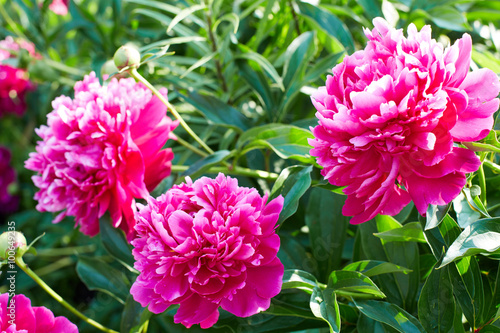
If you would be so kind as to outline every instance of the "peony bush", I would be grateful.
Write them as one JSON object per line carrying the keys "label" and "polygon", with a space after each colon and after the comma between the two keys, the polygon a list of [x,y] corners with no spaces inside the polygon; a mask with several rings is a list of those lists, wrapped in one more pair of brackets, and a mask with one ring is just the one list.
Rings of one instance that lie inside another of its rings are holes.
{"label": "peony bush", "polygon": [[221,332],[495,332],[500,330],[500,226],[498,112],[500,105],[500,53],[498,7],[494,0],[433,2],[223,1],[195,2],[50,0],[0,2],[0,148],[0,332],[85,332],[132,333],[198,331]]}

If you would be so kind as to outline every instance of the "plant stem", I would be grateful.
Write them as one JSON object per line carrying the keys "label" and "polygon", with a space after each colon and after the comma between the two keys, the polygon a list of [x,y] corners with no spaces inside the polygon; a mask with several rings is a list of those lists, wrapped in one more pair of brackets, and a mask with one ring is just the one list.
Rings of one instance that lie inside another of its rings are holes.
{"label": "plant stem", "polygon": [[500,166],[497,164],[487,159],[486,158],[483,162],[483,164],[487,166],[494,171],[498,173],[500,173]]}
{"label": "plant stem", "polygon": [[201,156],[204,157],[208,156],[209,155],[202,151],[190,144],[186,141],[179,137],[177,137],[177,142],[188,149]]}
{"label": "plant stem", "polygon": [[[211,43],[213,52],[217,52],[217,45],[215,37],[212,31],[212,23],[210,15],[212,15],[210,11],[206,16],[208,29],[208,33]],[[220,61],[216,57],[215,62],[217,71],[217,75],[222,84],[222,88],[224,92],[227,92],[228,90],[226,81],[222,73],[222,67]]]}
{"label": "plant stem", "polygon": [[[246,176],[255,178],[259,178],[269,180],[276,180],[279,176],[278,174],[261,170],[255,170],[237,166],[233,168],[230,165],[229,167],[225,166],[221,167],[216,166],[212,167],[205,172],[210,173],[217,173],[221,172],[227,174]],[[171,172],[183,172],[187,170],[190,166],[178,165],[172,165]]]}
{"label": "plant stem", "polygon": [[160,100],[170,111],[179,122],[189,135],[205,149],[209,154],[214,154],[213,150],[209,147],[200,139],[183,119],[177,111],[161,93],[148,81],[141,75],[138,72],[134,67],[129,72],[136,80],[142,83],[152,91],[154,95],[156,95]]}
{"label": "plant stem", "polygon": [[500,153],[500,148],[493,146],[493,145],[475,142],[467,142],[465,145],[468,147],[473,147],[482,149],[484,151],[488,151],[493,152]]}
{"label": "plant stem", "polygon": [[301,35],[301,32],[297,15],[293,6],[292,0],[291,2],[290,0],[288,1],[295,24],[295,29],[298,35]]}
{"label": "plant stem", "polygon": [[[486,196],[486,182],[483,164],[481,162],[481,164],[478,170],[478,179],[481,190],[480,199],[485,207],[487,207]],[[486,154],[482,153],[483,157],[485,157]]]}
{"label": "plant stem", "polygon": [[104,332],[111,333],[120,333],[108,328],[93,320],[87,317],[67,302],[49,286],[33,271],[25,264],[22,257],[16,257],[15,261],[17,265],[22,270],[29,276],[39,285],[51,296],[62,305],[75,315],[87,323],[91,325]]}

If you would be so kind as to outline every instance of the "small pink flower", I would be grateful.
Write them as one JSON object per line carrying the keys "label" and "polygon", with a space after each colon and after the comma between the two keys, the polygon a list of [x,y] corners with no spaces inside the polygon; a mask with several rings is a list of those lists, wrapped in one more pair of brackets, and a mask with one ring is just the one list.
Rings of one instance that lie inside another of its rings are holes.
{"label": "small pink flower", "polygon": [[0,331],[10,333],[78,333],[78,329],[76,325],[72,323],[66,318],[62,316],[55,317],[51,311],[45,307],[32,307],[30,299],[23,295],[15,295],[9,302],[9,293],[0,294]]}
{"label": "small pink flower", "polygon": [[68,11],[69,0],[53,0],[51,4],[49,5],[49,9],[58,15],[65,15],[69,12]]}
{"label": "small pink flower", "polygon": [[[56,98],[52,104],[54,109],[48,116],[48,126],[42,126],[35,131],[42,139],[38,144],[36,150],[25,163],[26,168],[40,173],[33,177],[34,184],[41,190],[34,197],[38,201],[37,210],[42,211],[57,212],[63,210],[53,222],[59,222],[67,215],[74,216],[83,233],[92,236],[99,232],[99,219],[108,210],[114,226],[123,229],[129,239],[133,238],[135,221],[135,198],[146,198],[151,190],[164,178],[169,176],[173,157],[171,149],[161,149],[168,138],[175,138],[171,132],[178,124],[166,116],[166,106],[144,86],[131,79],[111,80],[107,86],[101,86],[95,74],[91,73],[75,85],[75,99],[64,96]],[[163,87],[160,91],[166,96],[167,91]]]}
{"label": "small pink flower", "polygon": [[480,165],[478,157],[471,151],[457,146],[454,142],[473,141],[485,138],[493,126],[493,113],[498,110],[500,85],[498,78],[491,70],[481,69],[468,73],[472,46],[470,35],[466,34],[453,45],[445,49],[431,37],[431,29],[426,25],[419,33],[413,24],[408,27],[408,38],[403,37],[403,32],[392,28],[382,18],[376,18],[373,22],[375,27],[372,31],[364,30],[369,41],[365,49],[345,57],[342,63],[334,67],[332,76],[327,77],[326,87],[320,87],[312,97],[319,123],[313,130],[315,138],[309,141],[313,148],[311,153],[324,168],[321,173],[331,183],[338,186],[346,186],[344,192],[347,198],[343,211],[343,215],[354,216],[350,222],[354,224],[366,222],[378,214],[396,215],[412,199],[419,212],[424,215],[429,204],[446,205],[458,195],[466,182],[465,173],[476,171]]}
{"label": "small pink flower", "polygon": [[134,246],[133,252],[136,262],[134,267],[141,272],[131,289],[134,299],[154,313],[161,313],[173,304],[181,304],[173,320],[188,327],[199,323],[203,329],[215,324],[219,317],[218,306],[240,317],[247,317],[267,309],[270,305],[270,299],[280,292],[284,268],[277,256],[280,240],[274,229],[283,205],[283,200],[281,196],[267,203],[267,195],[262,198],[254,188],[239,187],[236,179],[219,174],[215,180],[204,177],[193,182],[187,177],[187,183],[175,186],[157,199],[149,198],[148,204],[139,210],[137,227],[138,237],[131,242]]}
{"label": "small pink flower", "polygon": [[10,163],[11,161],[11,153],[7,148],[0,146],[0,213],[10,213],[16,211],[19,203],[19,196],[12,196],[9,192],[9,186],[15,182],[16,176],[15,170],[13,168]]}

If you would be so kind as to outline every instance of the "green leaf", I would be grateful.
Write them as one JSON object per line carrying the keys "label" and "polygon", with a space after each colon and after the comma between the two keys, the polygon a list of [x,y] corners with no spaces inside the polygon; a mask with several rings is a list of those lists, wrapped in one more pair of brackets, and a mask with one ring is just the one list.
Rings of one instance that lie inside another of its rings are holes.
{"label": "green leaf", "polygon": [[440,269],[433,269],[426,281],[422,289],[418,303],[418,313],[420,321],[427,331],[441,333],[439,332],[447,333],[452,328],[455,314],[455,303],[452,286],[449,274],[448,267]]}
{"label": "green leaf", "polygon": [[409,273],[413,270],[388,262],[373,260],[362,260],[349,264],[342,269],[348,271],[357,271],[363,274],[368,277],[374,276],[382,274],[402,272],[400,273]]}
{"label": "green leaf", "polygon": [[283,72],[283,82],[286,87],[289,87],[292,81],[297,78],[301,78],[303,72],[309,60],[315,54],[314,36],[313,32],[308,31],[303,33],[294,40],[288,47],[284,55],[285,61]]}
{"label": "green leaf", "polygon": [[384,232],[373,234],[377,237],[382,239],[387,242],[395,242],[393,241],[407,242],[411,241],[416,242],[427,243],[424,237],[422,228],[419,222],[412,222],[406,224],[399,228],[392,229]]}
{"label": "green leaf", "polygon": [[185,18],[189,16],[195,12],[199,10],[204,9],[206,8],[205,4],[201,3],[203,4],[194,5],[187,7],[179,12],[172,20],[169,25],[167,29],[167,33],[168,33],[172,30],[174,26]]}
{"label": "green leaf", "polygon": [[261,103],[267,112],[267,116],[269,120],[273,120],[275,117],[274,113],[275,111],[275,102],[273,96],[272,90],[270,86],[267,81],[265,76],[261,70],[255,70],[245,61],[236,61],[239,71],[240,76],[242,77],[255,92],[260,100]]}
{"label": "green leaf", "polygon": [[309,292],[307,293],[312,293],[313,289],[318,287],[318,282],[315,277],[315,276],[308,272],[300,270],[294,269],[288,269],[284,271],[282,289],[288,289],[293,288],[303,290]]}
{"label": "green leaf", "polygon": [[218,164],[226,159],[230,156],[230,152],[227,150],[220,150],[210,155],[205,157],[191,165],[186,171],[182,173],[181,177],[191,176],[195,178],[202,174],[211,167]]}
{"label": "green leaf", "polygon": [[313,292],[311,296],[310,306],[311,310],[316,317],[322,319],[328,323],[329,327],[331,333],[336,333],[340,332],[341,320],[340,315],[339,306],[336,299],[336,295],[333,289],[329,288],[322,290],[319,288],[314,288]]}
{"label": "green leaf", "polygon": [[124,308],[121,319],[120,327],[120,331],[130,333],[140,332],[139,328],[154,314],[147,309],[148,308],[143,308],[139,303],[135,301],[132,295],[129,295],[126,300]]}
{"label": "green leaf", "polygon": [[234,13],[228,13],[219,18],[214,24],[212,28],[213,33],[216,33],[217,28],[222,22],[226,21],[232,23],[233,27],[233,33],[236,34],[238,30],[240,21],[240,18]]}
{"label": "green leaf", "polygon": [[311,312],[310,308],[306,308],[294,305],[287,302],[281,301],[276,298],[272,298],[270,307],[265,311],[261,313],[276,316],[287,316],[300,317],[310,319],[314,319],[316,318]]}
{"label": "green leaf", "polygon": [[486,325],[479,331],[482,333],[500,333],[500,328],[499,328],[496,326],[490,325]]}
{"label": "green leaf", "polygon": [[212,95],[205,95],[200,93],[194,92],[189,92],[188,97],[181,94],[179,95],[183,100],[192,105],[199,110],[208,121],[210,123],[232,128],[240,132],[248,128],[248,119],[236,109]]}
{"label": "green leaf", "polygon": [[202,66],[209,61],[215,57],[218,53],[219,52],[213,52],[205,56],[200,59],[186,70],[180,77],[181,79],[185,77],[194,70]]}
{"label": "green leaf", "polygon": [[[490,52],[486,50],[482,50],[480,53],[478,50],[473,49],[471,54],[472,60],[480,66],[484,68],[488,68],[495,72],[496,74],[500,73],[500,61],[495,55]],[[495,133],[496,132],[491,130],[490,135]],[[486,142],[488,142],[488,138],[485,138]],[[498,140],[497,143],[498,145]]]}
{"label": "green leaf", "polygon": [[[339,53],[330,54],[325,57],[321,59],[316,60],[313,67],[306,71],[303,81],[303,83],[308,83],[313,80],[316,80],[327,72],[330,73],[337,63],[339,59],[345,52],[337,52]],[[315,117],[315,121],[317,124],[317,120]]]}
{"label": "green leaf", "polygon": [[448,212],[451,206],[451,205],[442,206],[436,205],[429,205],[428,209],[426,213],[426,224],[424,229],[427,230],[437,227],[442,221]]}
{"label": "green leaf", "polygon": [[294,159],[306,163],[314,163],[313,159],[309,154],[311,147],[307,140],[313,137],[312,133],[308,130],[289,125],[271,123],[263,126],[255,127],[243,133],[237,143],[237,148],[246,152],[250,151],[254,149],[267,148],[272,149],[280,158],[287,159]]}
{"label": "green leaf", "polygon": [[342,253],[349,223],[349,218],[342,215],[341,211],[345,201],[346,197],[321,188],[313,188],[310,193],[305,215],[305,222],[309,229],[309,238],[313,255],[317,261],[320,279],[327,278],[332,270],[340,268]]}
{"label": "green leaf", "polygon": [[248,47],[242,44],[238,44],[238,46],[243,53],[237,55],[234,59],[244,59],[251,60],[255,62],[269,75],[282,91],[284,91],[283,81],[274,67],[267,59],[258,53],[255,52]]}
{"label": "green leaf", "polygon": [[465,257],[456,262],[456,265],[448,265],[454,294],[463,311],[463,313],[473,328],[474,327],[478,327],[480,315],[481,316],[484,304],[484,298],[483,283],[479,266],[475,258],[473,257]]}
{"label": "green leaf", "polygon": [[297,2],[300,14],[310,18],[316,22],[320,28],[330,35],[338,39],[347,50],[350,53],[354,52],[354,43],[353,38],[351,34],[345,24],[334,15],[318,6],[315,6],[308,3],[302,2]]}
{"label": "green leaf", "polygon": [[108,294],[118,300],[120,303],[125,304],[125,301],[129,294],[130,283],[124,273],[109,265],[100,259],[82,256],[79,256],[76,268],[77,273],[81,280],[87,287],[90,290],[97,290]]}
{"label": "green leaf", "polygon": [[340,271],[333,271],[330,275],[328,283],[328,288],[333,288],[336,294],[356,298],[371,298],[378,297],[383,298],[385,297],[384,293],[380,290],[370,278],[359,272],[342,270]]}
{"label": "green leaf", "polygon": [[481,253],[484,254],[495,252],[500,248],[500,218],[492,218],[490,219],[482,219],[477,221],[465,228],[448,249],[440,267],[442,267],[457,259]]}
{"label": "green leaf", "polygon": [[375,18],[376,17],[384,17],[382,10],[382,1],[380,0],[358,0],[357,2],[363,7],[364,11],[365,14],[371,19]]}
{"label": "green leaf", "polygon": [[281,172],[272,189],[269,200],[271,200],[281,195],[284,197],[284,205],[279,218],[278,225],[281,225],[285,220],[296,212],[300,199],[310,186],[311,182],[311,178],[310,174],[312,170],[312,166],[292,166],[286,168]]}
{"label": "green leaf", "polygon": [[457,31],[463,31],[471,29],[467,22],[465,15],[461,12],[451,6],[441,6],[435,7],[428,11],[430,18],[437,26],[441,28],[446,29]]}
{"label": "green leaf", "polygon": [[149,50],[156,48],[162,48],[171,45],[183,44],[185,43],[196,42],[205,41],[206,39],[205,37],[197,36],[187,36],[185,37],[175,37],[162,40],[146,45],[140,48],[139,49],[140,52],[146,52]]}
{"label": "green leaf", "polygon": [[452,201],[454,210],[457,216],[457,221],[460,227],[464,228],[481,218],[481,213],[480,213],[472,208],[464,193],[462,192]]}
{"label": "green leaf", "polygon": [[403,333],[426,333],[426,331],[419,322],[419,321],[407,312],[399,307],[397,305],[381,301],[369,300],[363,300],[353,299],[354,303],[360,312],[372,319],[386,324]]}
{"label": "green leaf", "polygon": [[99,221],[101,243],[108,253],[116,259],[128,269],[133,272],[137,272],[133,267],[135,262],[134,258],[132,254],[132,248],[127,241],[125,237],[124,232],[120,229],[116,228],[112,226],[108,215],[104,215]]}

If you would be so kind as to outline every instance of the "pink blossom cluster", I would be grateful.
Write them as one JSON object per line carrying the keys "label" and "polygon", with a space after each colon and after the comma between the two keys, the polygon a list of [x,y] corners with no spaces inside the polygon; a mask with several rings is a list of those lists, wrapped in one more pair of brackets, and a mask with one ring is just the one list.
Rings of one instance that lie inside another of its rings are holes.
{"label": "pink blossom cluster", "polygon": [[267,203],[268,196],[261,197],[255,188],[239,187],[236,179],[220,174],[214,179],[204,177],[193,182],[188,177],[186,183],[174,187],[156,199],[148,198],[148,204],[140,209],[136,229],[139,235],[132,243],[134,247],[133,252],[136,262],[134,267],[141,272],[131,289],[134,299],[154,313],[161,313],[173,304],[181,304],[173,320],[188,327],[199,323],[202,328],[209,328],[217,322],[219,315],[218,306],[240,317],[246,317],[267,309],[270,305],[270,299],[280,292],[284,268],[277,256],[280,240],[275,231],[276,223],[283,206],[283,197],[278,197]]}
{"label": "pink blossom cluster", "polygon": [[65,15],[69,12],[68,11],[69,0],[53,0],[49,6],[49,9],[58,15]]}
{"label": "pink blossom cluster", "polygon": [[[135,198],[146,198],[151,190],[163,179],[169,175],[173,156],[171,149],[162,149],[168,138],[174,138],[172,131],[178,124],[166,116],[167,107],[144,86],[130,78],[118,80],[112,79],[107,86],[101,86],[95,74],[91,73],[75,85],[75,97],[60,96],[53,101],[52,105],[54,109],[48,116],[47,126],[43,125],[35,131],[43,140],[38,142],[36,150],[25,163],[26,168],[38,172],[33,178],[34,184],[40,189],[35,195],[38,211],[61,212],[55,219],[55,224],[68,215],[73,216],[83,233],[92,236],[99,232],[99,219],[108,211],[114,226],[123,229],[129,239],[133,239],[136,213]],[[160,92],[166,96],[167,90],[162,88]]]}
{"label": "pink blossom cluster", "polygon": [[55,317],[51,311],[45,307],[32,307],[30,299],[21,294],[13,296],[9,301],[9,293],[0,294],[0,332],[13,333],[78,333],[78,329],[76,325],[72,323],[66,318],[62,316]]}
{"label": "pink blossom cluster", "polygon": [[18,68],[9,63],[9,59],[17,57],[15,53],[23,49],[27,50],[32,57],[38,58],[39,56],[35,51],[34,45],[28,41],[22,40],[15,41],[10,35],[4,40],[0,41],[0,117],[7,113],[12,113],[17,115],[21,115],[25,112],[27,105],[26,106],[25,96],[27,92],[34,89],[34,84],[28,78],[28,72],[24,69]]}
{"label": "pink blossom cluster", "polygon": [[11,152],[7,148],[0,146],[0,213],[9,213],[13,212],[17,209],[19,202],[19,196],[14,196],[10,193],[9,188],[10,185],[15,182],[16,177],[16,173],[14,169],[11,165]]}
{"label": "pink blossom cluster", "polygon": [[369,220],[378,214],[396,215],[412,199],[421,215],[425,215],[428,205],[445,205],[458,195],[466,182],[466,173],[475,172],[481,164],[478,157],[471,151],[454,143],[480,140],[486,137],[493,125],[493,115],[499,106],[500,82],[495,73],[488,69],[481,69],[469,72],[472,44],[470,35],[465,34],[451,46],[445,48],[431,37],[431,27],[425,26],[419,32],[412,23],[408,29],[408,37],[404,36],[402,31],[391,28],[387,22],[377,17],[373,22],[375,27],[372,31],[364,30],[369,41],[365,49],[345,57],[342,63],[333,68],[333,75],[327,78],[325,87],[320,87],[311,99],[317,110],[318,125],[312,130],[315,138],[309,141],[313,148],[311,153],[323,167],[322,174],[332,185],[345,186],[344,193],[348,196],[343,211],[343,215],[352,216],[351,223],[361,223]]}

